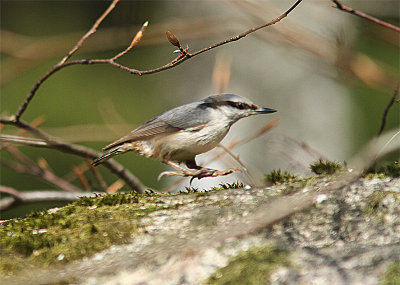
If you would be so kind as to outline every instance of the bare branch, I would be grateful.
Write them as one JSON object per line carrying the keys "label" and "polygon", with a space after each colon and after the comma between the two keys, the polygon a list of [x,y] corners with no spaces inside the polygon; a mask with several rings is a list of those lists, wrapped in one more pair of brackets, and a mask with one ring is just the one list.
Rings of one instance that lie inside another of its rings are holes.
{"label": "bare branch", "polygon": [[[8,210],[17,206],[24,204],[43,202],[54,202],[58,201],[63,202],[70,202],[75,201],[79,199],[79,197],[94,197],[97,193],[79,192],[72,192],[74,193],[69,192],[51,191],[32,191],[30,192],[25,191],[19,192],[20,194],[17,199],[14,195],[11,197],[4,198],[0,200],[0,211]],[[0,186],[2,188],[8,188],[10,187]],[[16,192],[18,190],[12,189]]]}
{"label": "bare branch", "polygon": [[40,167],[27,157],[21,153],[18,149],[8,145],[7,149],[16,159],[16,161],[9,161],[1,160],[0,163],[11,169],[12,169],[18,172],[30,175],[36,178],[39,178],[65,191],[74,192],[79,192],[82,190],[65,180],[55,175],[52,171],[44,169]]}
{"label": "bare branch", "polygon": [[373,17],[366,14],[362,12],[356,10],[350,7],[343,5],[340,1],[336,0],[332,0],[333,4],[333,8],[334,7],[342,11],[347,12],[351,14],[353,14],[368,20],[374,22],[387,28],[391,29],[395,31],[400,32],[400,28],[391,24]]}
{"label": "bare branch", "polygon": [[50,70],[37,81],[29,93],[20,107],[15,114],[13,118],[16,121],[18,121],[23,113],[26,109],[29,103],[33,98],[34,95],[39,87],[49,76],[63,67],[65,63],[83,44],[86,39],[90,36],[95,33],[98,27],[101,23],[114,8],[119,1],[120,0],[114,0],[104,13],[100,16],[92,27],[78,42],[68,53],[65,57]]}
{"label": "bare branch", "polygon": [[[0,117],[0,123],[12,125],[21,129],[25,129],[37,137],[41,139],[47,143],[47,146],[39,145],[35,145],[35,146],[48,148],[55,149],[59,151],[80,156],[84,158],[89,158],[93,159],[98,157],[102,154],[98,152],[86,147],[78,145],[72,144],[67,143],[55,138],[23,121],[22,120],[16,121],[12,118],[8,117]],[[134,190],[140,193],[144,193],[145,187],[132,173],[127,170],[121,165],[113,160],[109,160],[102,164],[120,178],[126,182],[126,184]]]}
{"label": "bare branch", "polygon": [[17,190],[13,188],[1,185],[0,186],[0,192],[3,193],[8,194],[12,196],[16,199],[18,200],[22,200],[22,193]]}
{"label": "bare branch", "polygon": [[[164,65],[153,69],[145,70],[141,70],[130,68],[118,63],[114,62],[113,58],[105,59],[86,59],[67,61],[62,61],[51,69],[36,82],[20,107],[12,118],[14,121],[18,121],[37,91],[41,84],[53,74],[64,67],[77,64],[110,64],[116,67],[131,73],[131,74],[142,75],[157,73],[171,68],[176,66],[195,56],[215,48],[231,42],[236,41],[248,35],[249,34],[261,29],[275,24],[284,18],[296,7],[303,1],[301,0],[297,0],[286,12],[269,22],[260,26],[252,28],[236,36],[195,52],[193,53],[188,53],[186,48],[182,53],[182,49],[179,57]],[[104,13],[103,16],[108,14]],[[114,2],[119,2],[114,0]],[[94,28],[93,32],[95,32]]]}
{"label": "bare branch", "polygon": [[17,136],[10,135],[6,135],[0,134],[0,142],[6,143],[19,144],[29,146],[45,147],[48,145],[46,141],[40,139],[28,138]]}

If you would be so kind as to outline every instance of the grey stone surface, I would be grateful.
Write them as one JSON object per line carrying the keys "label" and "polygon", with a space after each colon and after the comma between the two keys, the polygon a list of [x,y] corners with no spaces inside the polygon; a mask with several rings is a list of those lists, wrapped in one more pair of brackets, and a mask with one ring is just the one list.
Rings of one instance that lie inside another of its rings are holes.
{"label": "grey stone surface", "polygon": [[[277,268],[268,281],[274,284],[378,284],[380,277],[390,264],[400,259],[400,179],[368,179],[362,178],[338,191],[322,192],[332,183],[327,179],[319,179],[302,188],[300,184],[275,186],[264,188],[252,188],[224,190],[202,193],[185,194],[163,198],[166,206],[179,205],[176,209],[169,209],[157,211],[144,218],[148,224],[138,236],[133,237],[130,244],[114,246],[95,255],[62,267],[35,273],[34,282],[53,283],[68,279],[81,284],[200,284],[216,270],[227,265],[231,257],[254,246],[272,245],[277,244],[287,249],[293,266]],[[312,203],[304,209],[267,225],[263,225],[256,213],[263,213],[266,219],[277,209],[271,206],[279,203],[285,208],[286,196],[301,197],[310,193],[314,194]],[[384,194],[377,204],[373,213],[366,212],[371,203],[371,195],[378,192]],[[14,282],[23,283],[24,276]]]}

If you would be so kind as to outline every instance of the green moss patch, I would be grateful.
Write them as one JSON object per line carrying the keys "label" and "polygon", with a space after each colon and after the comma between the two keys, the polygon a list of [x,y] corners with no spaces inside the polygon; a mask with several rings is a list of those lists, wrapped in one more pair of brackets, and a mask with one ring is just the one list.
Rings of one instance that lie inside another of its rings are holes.
{"label": "green moss patch", "polygon": [[303,180],[297,176],[299,175],[294,175],[286,171],[284,171],[284,172],[279,169],[271,171],[269,174],[266,174],[264,180],[265,184],[271,183],[274,184],[279,184],[297,182],[301,181]]}
{"label": "green moss patch", "polygon": [[179,192],[182,193],[205,193],[211,191],[217,191],[233,189],[241,189],[245,187],[245,186],[243,183],[239,182],[235,182],[231,183],[221,183],[217,186],[215,186],[211,188],[208,190],[199,190],[199,188],[197,188],[186,186],[184,191]]}
{"label": "green moss patch", "polygon": [[245,187],[245,185],[243,183],[239,182],[235,182],[231,183],[221,183],[217,186],[211,188],[211,191],[217,191],[233,189],[241,189]]}
{"label": "green moss patch", "polygon": [[396,285],[400,284],[400,261],[398,261],[389,266],[389,267],[383,275],[380,283],[382,285]]}
{"label": "green moss patch", "polygon": [[225,267],[220,269],[208,278],[205,284],[249,284],[247,285],[269,284],[269,280],[272,273],[278,268],[284,266],[290,266],[290,264],[287,251],[281,248],[274,246],[267,246],[265,247],[255,247],[241,253],[230,260],[229,264]]}
{"label": "green moss patch", "polygon": [[92,198],[82,198],[62,208],[45,211],[34,212],[22,219],[14,219],[0,225],[0,274],[9,274],[15,271],[32,267],[69,262],[76,259],[91,255],[115,244],[127,243],[137,232],[142,225],[139,219],[152,212],[165,207],[157,195],[143,195],[123,193],[112,195],[102,195]]}
{"label": "green moss patch", "polygon": [[366,178],[370,178],[370,179],[374,178],[378,178],[383,179],[389,177],[395,178],[400,177],[400,165],[399,161],[393,161],[393,162],[379,168],[375,171],[367,173],[365,176]]}
{"label": "green moss patch", "polygon": [[344,167],[338,162],[336,161],[319,160],[319,161],[312,164],[310,166],[311,171],[318,175],[331,175]]}

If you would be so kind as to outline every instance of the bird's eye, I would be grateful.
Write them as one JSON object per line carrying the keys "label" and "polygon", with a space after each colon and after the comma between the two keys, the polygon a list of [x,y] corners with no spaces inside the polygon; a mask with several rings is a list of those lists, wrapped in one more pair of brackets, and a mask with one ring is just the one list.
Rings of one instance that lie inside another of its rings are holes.
{"label": "bird's eye", "polygon": [[246,108],[246,104],[241,103],[237,103],[237,105],[236,105],[238,109],[242,110]]}

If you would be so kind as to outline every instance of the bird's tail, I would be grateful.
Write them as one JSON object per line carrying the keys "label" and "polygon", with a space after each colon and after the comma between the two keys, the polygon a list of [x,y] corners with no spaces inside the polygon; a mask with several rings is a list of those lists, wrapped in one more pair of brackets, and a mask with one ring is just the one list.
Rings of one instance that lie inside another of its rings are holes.
{"label": "bird's tail", "polygon": [[102,163],[116,155],[121,154],[126,152],[127,150],[120,146],[117,146],[108,151],[99,157],[93,160],[92,163],[93,166],[97,166]]}

